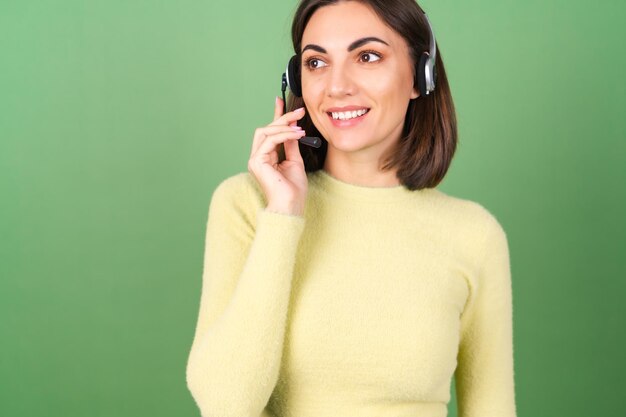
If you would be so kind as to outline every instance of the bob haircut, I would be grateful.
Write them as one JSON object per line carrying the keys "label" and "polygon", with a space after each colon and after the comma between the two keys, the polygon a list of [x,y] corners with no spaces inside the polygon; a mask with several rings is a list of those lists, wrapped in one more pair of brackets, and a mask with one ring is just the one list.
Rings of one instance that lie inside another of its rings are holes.
{"label": "bob haircut", "polygon": [[[391,154],[384,157],[381,163],[381,169],[386,170],[397,168],[397,176],[401,184],[411,190],[434,187],[442,181],[449,167],[457,145],[457,121],[453,102],[440,51],[436,44],[436,86],[432,93],[411,100],[407,109],[402,136]],[[302,36],[308,21],[317,9],[346,1],[357,1],[370,7],[383,22],[404,38],[408,46],[413,64],[413,70],[415,78],[414,85],[417,86],[416,67],[422,52],[429,50],[429,29],[422,10],[414,0],[301,0],[296,10],[292,24],[292,41],[295,54],[301,59]],[[306,171],[313,172],[323,168],[328,146],[327,140],[322,140],[322,147],[315,149],[299,143]],[[300,123],[309,136],[323,137],[310,119],[307,112]],[[290,94],[288,101],[288,110],[306,106],[303,99]]]}

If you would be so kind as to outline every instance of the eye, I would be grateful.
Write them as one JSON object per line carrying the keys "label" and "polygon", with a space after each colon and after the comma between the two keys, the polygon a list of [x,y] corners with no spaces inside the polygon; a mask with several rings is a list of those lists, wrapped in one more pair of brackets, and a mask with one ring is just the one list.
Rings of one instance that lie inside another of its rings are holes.
{"label": "eye", "polygon": [[377,53],[372,51],[365,51],[360,54],[359,59],[363,62],[375,62],[381,59],[381,55]]}
{"label": "eye", "polygon": [[310,58],[306,60],[305,61],[305,66],[309,68],[310,69],[317,69],[323,67],[327,65],[325,62],[318,58]]}

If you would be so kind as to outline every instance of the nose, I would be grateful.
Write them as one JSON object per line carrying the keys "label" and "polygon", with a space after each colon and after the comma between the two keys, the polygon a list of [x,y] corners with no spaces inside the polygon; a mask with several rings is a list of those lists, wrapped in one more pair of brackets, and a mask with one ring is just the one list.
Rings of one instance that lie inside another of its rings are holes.
{"label": "nose", "polygon": [[348,67],[343,65],[334,65],[329,68],[326,88],[328,97],[340,97],[354,95],[356,91],[356,85],[353,78],[353,74],[350,72]]}

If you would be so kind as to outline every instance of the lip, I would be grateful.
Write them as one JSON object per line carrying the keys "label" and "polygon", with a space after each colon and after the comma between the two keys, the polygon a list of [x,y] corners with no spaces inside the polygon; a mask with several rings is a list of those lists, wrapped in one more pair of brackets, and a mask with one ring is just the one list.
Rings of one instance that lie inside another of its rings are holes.
{"label": "lip", "polygon": [[369,107],[363,106],[353,105],[349,105],[351,106],[338,107],[334,107],[326,109],[327,114],[328,113],[337,112],[343,112],[359,110],[364,109],[370,109]]}
{"label": "lip", "polygon": [[[334,107],[326,109],[326,113],[329,119],[333,126],[340,128],[346,128],[353,127],[361,123],[370,112],[371,108],[365,106],[351,105],[350,106],[338,107]],[[332,117],[332,112],[346,112],[351,111],[362,110],[363,109],[368,110],[364,115],[346,120],[337,120]]]}

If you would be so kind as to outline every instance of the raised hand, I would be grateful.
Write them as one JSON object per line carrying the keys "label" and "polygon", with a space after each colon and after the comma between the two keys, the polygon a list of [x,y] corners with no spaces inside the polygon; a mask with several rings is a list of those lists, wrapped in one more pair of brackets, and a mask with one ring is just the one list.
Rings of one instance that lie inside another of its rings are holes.
{"label": "raised hand", "polygon": [[[276,101],[273,122],[266,126],[255,130],[250,157],[248,164],[248,169],[260,185],[267,199],[267,209],[274,212],[295,215],[303,215],[308,183],[303,161],[298,146],[298,139],[305,136],[305,132],[295,124],[305,115],[305,108],[296,109],[283,115],[283,101],[277,97]],[[285,160],[279,163],[278,147],[282,142],[285,153]]]}

